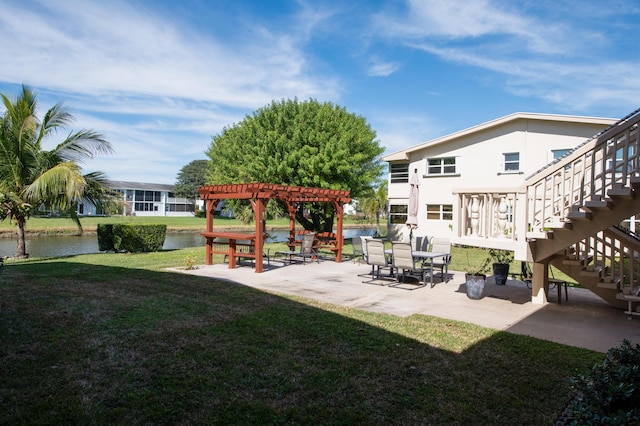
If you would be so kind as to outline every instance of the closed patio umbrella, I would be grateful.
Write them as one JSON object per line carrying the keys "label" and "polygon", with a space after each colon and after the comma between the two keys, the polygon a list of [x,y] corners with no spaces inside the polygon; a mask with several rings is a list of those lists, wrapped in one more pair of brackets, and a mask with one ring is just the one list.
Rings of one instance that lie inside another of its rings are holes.
{"label": "closed patio umbrella", "polygon": [[419,201],[419,180],[417,172],[416,168],[410,182],[410,190],[407,217],[406,225],[410,228],[410,242],[412,238],[413,229],[418,227],[418,217]]}

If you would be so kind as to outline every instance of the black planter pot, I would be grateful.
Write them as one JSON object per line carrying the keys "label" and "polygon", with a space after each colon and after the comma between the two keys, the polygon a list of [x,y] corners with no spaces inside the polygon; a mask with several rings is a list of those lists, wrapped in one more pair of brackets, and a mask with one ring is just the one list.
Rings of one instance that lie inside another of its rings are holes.
{"label": "black planter pot", "polygon": [[508,277],[509,269],[509,264],[493,263],[493,273],[496,285],[505,285]]}

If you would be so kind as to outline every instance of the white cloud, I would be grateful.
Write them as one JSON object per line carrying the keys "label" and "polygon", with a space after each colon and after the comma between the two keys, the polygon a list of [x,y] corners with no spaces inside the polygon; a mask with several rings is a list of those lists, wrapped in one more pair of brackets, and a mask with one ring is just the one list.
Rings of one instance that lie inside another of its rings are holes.
{"label": "white cloud", "polygon": [[396,62],[392,61],[383,61],[376,57],[372,57],[370,61],[370,66],[367,72],[369,76],[378,77],[386,77],[396,72],[400,68],[400,64]]}

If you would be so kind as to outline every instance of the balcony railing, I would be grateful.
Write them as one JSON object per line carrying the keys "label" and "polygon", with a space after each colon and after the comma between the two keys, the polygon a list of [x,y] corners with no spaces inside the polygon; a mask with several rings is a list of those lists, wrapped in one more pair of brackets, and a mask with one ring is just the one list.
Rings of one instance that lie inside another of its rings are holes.
{"label": "balcony railing", "polygon": [[[455,191],[458,203],[458,239],[508,240],[523,242],[529,237],[536,237],[566,220],[570,211],[584,207],[586,201],[601,201],[607,199],[608,190],[628,186],[631,178],[640,176],[640,133],[638,129],[640,114],[639,109],[581,145],[563,157],[546,166],[527,179],[523,188],[499,189],[468,189]],[[488,242],[487,247],[496,245]]]}

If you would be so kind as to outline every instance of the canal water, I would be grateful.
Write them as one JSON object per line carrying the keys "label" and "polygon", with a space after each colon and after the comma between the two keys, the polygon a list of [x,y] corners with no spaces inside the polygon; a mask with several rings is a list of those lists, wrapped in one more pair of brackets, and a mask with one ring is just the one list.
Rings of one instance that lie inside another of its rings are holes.
{"label": "canal water", "polygon": [[[41,257],[62,256],[95,253],[99,253],[97,235],[70,236],[49,236],[27,237],[27,253],[33,257]],[[166,250],[193,247],[203,247],[206,239],[197,233],[167,233],[163,248]],[[17,242],[15,238],[0,238],[0,256],[14,256]],[[372,235],[376,232],[374,228],[359,228],[355,229],[344,229],[343,234],[346,239],[366,235]],[[277,241],[286,241],[288,237],[288,231],[273,231],[268,242]]]}

